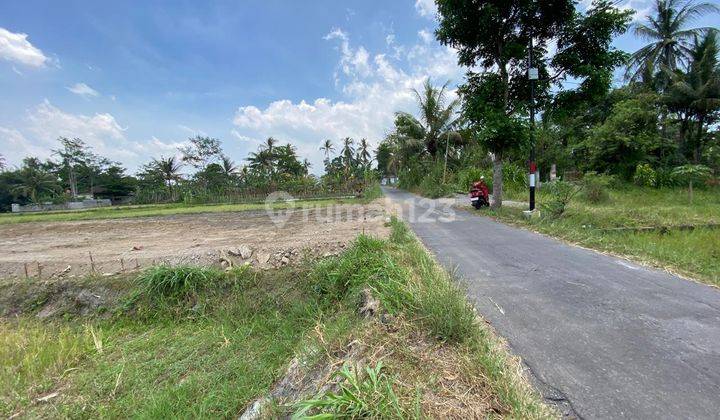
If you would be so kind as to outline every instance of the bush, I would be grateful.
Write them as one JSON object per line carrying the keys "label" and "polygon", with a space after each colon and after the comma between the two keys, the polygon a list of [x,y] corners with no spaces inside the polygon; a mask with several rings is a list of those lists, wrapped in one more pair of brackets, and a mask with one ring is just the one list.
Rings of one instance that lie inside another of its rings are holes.
{"label": "bush", "polygon": [[482,169],[478,167],[469,167],[458,172],[457,177],[457,183],[458,189],[464,192],[468,192],[472,184],[477,181],[484,176],[487,186],[491,188],[492,173],[490,169]]}
{"label": "bush", "polygon": [[570,182],[559,180],[557,180],[550,183],[545,184],[545,190],[548,194],[546,199],[542,206],[543,211],[547,212],[551,217],[559,217],[563,215],[567,209],[567,207],[580,190],[578,186]]}
{"label": "bush", "polygon": [[613,181],[614,177],[594,172],[589,172],[584,175],[581,182],[582,182],[583,198],[587,201],[594,204],[605,202],[609,200],[609,196],[608,189]]}
{"label": "bush", "polygon": [[655,186],[659,188],[668,188],[675,187],[679,185],[677,176],[673,172],[671,169],[663,168],[659,168],[655,173]]}
{"label": "bush", "polygon": [[175,266],[159,265],[144,270],[135,280],[135,285],[127,303],[128,308],[133,307],[137,308],[141,314],[153,317],[158,315],[165,310],[169,310],[177,315],[188,310],[196,311],[203,308],[197,306],[201,294],[226,293],[226,287],[237,285],[248,279],[249,270],[243,266],[226,272],[215,268],[184,265]]}
{"label": "bush", "polygon": [[634,183],[640,186],[649,187],[657,187],[657,176],[656,172],[650,165],[646,163],[642,163],[637,165],[633,179]]}
{"label": "bush", "polygon": [[510,163],[503,164],[503,186],[506,191],[524,191],[529,188],[528,181],[528,170],[516,163]]}

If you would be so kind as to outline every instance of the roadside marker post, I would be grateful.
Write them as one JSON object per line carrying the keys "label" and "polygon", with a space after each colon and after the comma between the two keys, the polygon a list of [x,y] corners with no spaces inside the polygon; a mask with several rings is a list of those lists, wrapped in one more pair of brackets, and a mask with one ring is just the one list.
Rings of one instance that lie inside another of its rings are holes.
{"label": "roadside marker post", "polygon": [[531,146],[529,164],[529,211],[532,212],[535,208],[535,203],[536,173],[537,167],[535,161],[535,142],[534,138],[535,122],[535,109],[534,98],[535,82],[539,76],[538,68],[533,67],[533,61],[532,57],[533,49],[533,45],[532,34],[529,41],[528,62],[528,76],[530,87],[530,102],[529,106],[530,116],[530,148]]}

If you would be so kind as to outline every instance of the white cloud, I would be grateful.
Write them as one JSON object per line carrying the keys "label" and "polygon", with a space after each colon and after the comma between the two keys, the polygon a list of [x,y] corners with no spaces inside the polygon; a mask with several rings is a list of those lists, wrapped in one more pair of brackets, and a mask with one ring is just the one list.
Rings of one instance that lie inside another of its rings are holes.
{"label": "white cloud", "polygon": [[48,63],[49,59],[44,55],[42,51],[31,44],[27,39],[28,35],[23,33],[14,33],[0,27],[0,58],[17,63],[32,67],[43,67]]}
{"label": "white cloud", "polygon": [[[323,155],[317,150],[324,139],[332,139],[338,146],[340,139],[349,136],[357,140],[367,138],[374,147],[392,129],[395,111],[416,112],[416,106],[412,88],[420,88],[425,78],[430,76],[434,83],[443,83],[447,80],[460,82],[464,71],[457,65],[456,50],[428,42],[424,42],[401,49],[402,53],[397,59],[394,54],[373,53],[363,46],[353,46],[348,34],[340,29],[334,29],[324,39],[338,42],[339,60],[335,80],[344,97],[340,100],[332,100],[324,97],[296,102],[286,99],[279,99],[262,108],[252,105],[239,107],[233,120],[235,128],[232,133],[238,140],[251,143],[247,150],[254,149],[258,140],[272,136],[284,142],[288,141],[297,146],[299,154],[311,161],[315,173],[321,173]],[[395,41],[392,37],[385,40],[390,47]]]}
{"label": "white cloud", "polygon": [[434,0],[416,0],[415,7],[418,13],[422,16],[428,18],[434,19],[437,14],[437,6]]}
{"label": "white cloud", "polygon": [[418,36],[421,38],[424,43],[428,43],[432,42],[433,38],[434,38],[431,32],[426,29],[423,29],[418,32]]}
{"label": "white cloud", "polygon": [[66,88],[73,93],[86,98],[99,96],[99,92],[84,83],[77,83],[72,86]]}
{"label": "white cloud", "polygon": [[121,161],[133,171],[154,157],[176,153],[177,147],[183,144],[182,142],[164,142],[155,137],[145,141],[134,141],[127,138],[127,129],[121,126],[114,116],[108,113],[97,113],[93,115],[73,114],[61,110],[46,100],[28,111],[25,117],[20,123],[22,128],[0,127],[0,148],[11,164],[19,165],[22,159],[27,156],[35,156],[43,159],[52,158],[52,149],[56,148],[58,137],[81,138],[97,153],[114,161]]}

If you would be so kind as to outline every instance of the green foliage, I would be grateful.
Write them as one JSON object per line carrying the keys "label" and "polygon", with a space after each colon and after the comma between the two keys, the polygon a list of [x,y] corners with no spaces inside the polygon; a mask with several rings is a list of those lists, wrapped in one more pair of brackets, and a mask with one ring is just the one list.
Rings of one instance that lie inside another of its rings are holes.
{"label": "green foliage", "polygon": [[696,183],[700,184],[711,176],[711,170],[707,166],[701,165],[694,165],[690,164],[677,167],[672,172],[678,182],[685,184]]}
{"label": "green foliage", "polygon": [[547,214],[550,218],[557,218],[564,215],[569,205],[577,194],[580,192],[581,188],[573,183],[561,180],[557,180],[552,182],[544,184],[544,188],[547,193],[541,205],[541,209],[544,211],[543,215]]}
{"label": "green foliage", "polygon": [[157,310],[169,310],[175,313],[181,313],[189,309],[196,311],[201,309],[199,299],[202,294],[209,290],[216,291],[230,285],[241,285],[246,275],[247,268],[243,267],[229,272],[221,271],[215,268],[184,265],[175,266],[159,265],[147,269],[135,279],[135,285],[134,290],[128,302],[129,307],[139,308],[142,313],[153,316],[157,315]]}
{"label": "green foliage", "polygon": [[382,370],[382,362],[378,362],[375,367],[367,366],[363,372],[358,372],[357,367],[351,368],[346,363],[336,375],[342,379],[339,392],[327,392],[318,398],[302,401],[297,405],[298,411],[293,415],[293,419],[367,418],[400,419],[408,417],[400,405],[397,397],[392,387],[392,380]]}
{"label": "green foliage", "polygon": [[606,202],[610,199],[608,189],[613,181],[612,177],[594,172],[588,172],[583,177],[581,183],[582,193],[584,198],[587,202],[595,204]]}
{"label": "green foliage", "polygon": [[606,172],[618,175],[626,179],[630,179],[637,165],[645,162],[649,159],[656,160],[663,154],[668,155],[672,154],[673,150],[667,143],[662,140],[660,131],[658,127],[659,110],[656,105],[657,99],[656,95],[647,94],[615,104],[610,115],[603,124],[592,129],[588,137],[581,145],[586,154],[586,166],[600,172]]}
{"label": "green foliage", "polygon": [[637,165],[635,172],[633,176],[633,182],[637,185],[647,187],[655,187],[657,184],[657,176],[656,172],[650,165],[646,163],[642,163]]}
{"label": "green foliage", "polygon": [[492,178],[491,173],[488,169],[484,170],[478,167],[473,166],[465,168],[458,172],[456,177],[458,188],[464,192],[468,192],[473,183],[483,178],[490,189],[492,184],[491,182]]}

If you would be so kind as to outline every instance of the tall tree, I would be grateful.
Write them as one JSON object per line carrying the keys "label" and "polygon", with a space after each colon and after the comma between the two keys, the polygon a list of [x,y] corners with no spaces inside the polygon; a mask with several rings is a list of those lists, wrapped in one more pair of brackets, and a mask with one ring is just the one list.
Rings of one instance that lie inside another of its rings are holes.
{"label": "tall tree", "polygon": [[396,131],[401,136],[423,142],[427,153],[435,157],[439,147],[439,143],[446,137],[456,118],[455,113],[460,102],[458,98],[448,102],[446,97],[448,82],[440,87],[436,87],[431,84],[429,79],[425,79],[422,91],[412,89],[416,97],[420,113],[419,119],[408,113],[400,112],[396,114]]}
{"label": "tall tree", "polygon": [[[527,76],[528,58],[532,56],[533,66],[538,68],[541,80],[537,84],[537,93],[540,100],[548,97],[553,83],[561,87],[561,83],[567,76],[583,80],[577,90],[589,95],[607,92],[614,67],[624,61],[624,54],[613,49],[610,44],[614,35],[626,31],[630,12],[621,12],[608,1],[598,0],[583,14],[575,10],[575,2],[571,0],[534,1],[526,0],[494,0],[481,2],[474,0],[437,0],[440,23],[435,35],[442,43],[457,48],[459,64],[472,68],[480,64],[486,71],[480,73],[469,72],[466,82],[460,90],[464,99],[463,112],[475,135],[493,155],[493,206],[497,208],[502,204],[502,161],[510,154],[521,147],[527,138],[526,111],[529,100],[529,84]],[[548,42],[557,40],[557,52],[548,58]],[[528,49],[531,38],[534,42],[533,50]]]}
{"label": "tall tree", "polygon": [[325,160],[329,159],[330,152],[331,153],[335,150],[331,139],[326,139],[322,144],[319,149],[323,152],[325,156]]}
{"label": "tall tree", "polygon": [[189,164],[198,170],[202,170],[210,163],[216,160],[219,160],[222,155],[222,150],[220,141],[214,138],[198,135],[198,136],[188,139],[189,144],[178,148],[178,149],[182,154],[182,161]]}
{"label": "tall tree", "polygon": [[221,157],[221,166],[224,174],[228,176],[228,177],[236,175],[238,168],[236,164],[232,159],[227,156],[223,154]]}
{"label": "tall tree", "polygon": [[0,154],[0,171],[4,170],[7,166],[6,160],[4,156]]}
{"label": "tall tree", "polygon": [[78,188],[79,172],[81,168],[88,165],[92,160],[94,156],[91,151],[89,146],[82,140],[78,138],[69,139],[61,136],[58,140],[60,144],[59,148],[53,150],[53,154],[60,158],[60,164],[63,171],[67,176],[67,181],[71,191],[72,198],[76,198],[78,194]]}
{"label": "tall tree", "polygon": [[354,146],[354,141],[351,137],[346,137],[343,141],[343,146],[341,152],[342,157],[346,175],[349,175],[350,168],[353,166],[354,156],[355,151]]}
{"label": "tall tree", "polygon": [[183,165],[178,159],[172,156],[166,158],[162,157],[155,159],[148,165],[148,169],[157,173],[164,182],[165,185],[172,190],[174,184],[180,181],[182,178],[180,171]]}
{"label": "tall tree", "polygon": [[[720,68],[718,64],[718,55],[719,49],[716,32],[711,30],[701,41],[696,39],[695,46],[691,53],[691,59],[687,73],[675,73],[671,74],[673,81],[665,96],[665,101],[671,109],[677,112],[681,119],[681,125],[680,129],[682,138],[681,148],[691,156],[692,161],[696,164],[700,163],[701,155],[705,145],[705,133],[707,127],[718,121],[720,109]],[[694,131],[689,129],[691,122],[694,126]]]}
{"label": "tall tree", "polygon": [[370,151],[370,146],[366,139],[362,138],[359,143],[358,152],[358,159],[366,168],[370,161],[371,156]]}
{"label": "tall tree", "polygon": [[32,203],[39,203],[40,199],[44,193],[54,193],[60,188],[54,175],[45,170],[37,158],[27,158],[23,160],[23,165],[19,171],[19,177],[20,183],[14,186],[14,191],[18,192],[28,197]]}
{"label": "tall tree", "polygon": [[[653,13],[649,15],[645,23],[635,23],[632,28],[635,35],[651,42],[631,55],[625,75],[632,80],[647,79],[649,74],[664,67],[672,71],[676,70],[680,64],[691,58],[693,39],[715,29],[708,27],[703,27],[688,29],[687,25],[703,15],[720,11],[717,5],[705,2],[698,3],[693,1],[681,0],[655,0],[653,7]],[[666,74],[661,73],[661,84],[663,88],[667,86],[669,79]]]}

